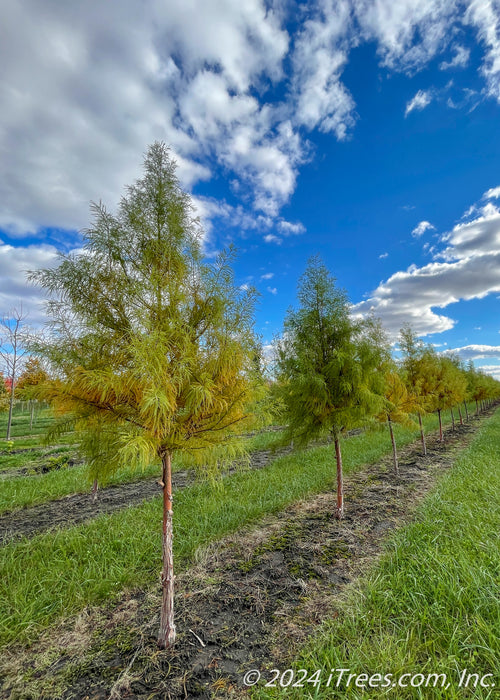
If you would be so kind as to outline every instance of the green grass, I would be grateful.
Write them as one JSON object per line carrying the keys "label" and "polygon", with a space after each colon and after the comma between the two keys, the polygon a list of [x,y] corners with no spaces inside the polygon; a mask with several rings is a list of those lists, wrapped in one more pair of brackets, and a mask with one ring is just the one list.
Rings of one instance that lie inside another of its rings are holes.
{"label": "green grass", "polygon": [[[90,489],[86,465],[81,465],[52,471],[44,474],[35,474],[28,477],[8,476],[2,479],[0,493],[0,514],[4,512],[24,508],[60,498],[75,493],[82,493]],[[145,478],[152,478],[160,473],[160,466],[152,465],[143,471],[132,467],[121,469],[108,480],[107,484],[129,483]],[[269,449],[277,444],[281,436],[279,432],[269,431],[252,436],[247,443],[249,451]],[[29,451],[23,458],[23,453],[14,455],[0,454],[0,469],[27,466],[41,453]],[[402,445],[417,437],[418,430],[400,430],[398,444]],[[430,431],[437,429],[437,418],[434,414],[424,417],[425,430]],[[181,456],[174,459],[174,470],[181,470],[185,468]],[[442,418],[445,424],[450,425],[450,418],[448,414]],[[72,448],[61,446],[61,452]],[[386,439],[389,447],[389,438],[387,434]]]}
{"label": "green grass", "polygon": [[[434,493],[422,504],[413,523],[401,529],[389,543],[386,555],[342,606],[338,619],[324,624],[321,632],[292,666],[310,670],[321,669],[325,686],[332,669],[348,668],[354,674],[393,673],[393,683],[403,674],[423,674],[424,680],[417,676],[413,683],[424,685],[417,687],[380,689],[356,688],[353,679],[348,689],[343,683],[337,690],[334,686],[339,673],[329,688],[307,685],[299,690],[288,689],[283,698],[350,698],[363,700],[388,696],[399,700],[425,698],[453,700],[468,697],[486,699],[492,697],[500,684],[500,615],[499,594],[500,574],[499,535],[500,529],[500,410],[484,425],[470,446],[458,458],[451,472],[443,477]],[[484,683],[496,682],[496,688],[473,688],[475,678],[470,681],[468,689],[459,686],[460,675],[464,669],[481,677],[492,674]],[[450,687],[433,687],[434,679],[426,688],[427,675],[445,673]],[[260,689],[257,698],[280,697],[278,691]]]}
{"label": "green grass", "polygon": [[[153,582],[157,577],[160,564],[160,537],[161,503],[159,498],[108,516],[102,516],[86,524],[36,536],[32,540],[12,543],[0,549],[0,644],[33,640],[38,632],[63,615],[75,613],[86,605],[99,603],[128,586],[144,585]],[[335,479],[334,453],[332,447],[325,446],[279,458],[261,470],[237,472],[217,484],[202,482],[178,492],[175,499],[175,536],[174,545],[176,566],[182,568],[188,565],[197,549],[260,518],[267,513],[275,512],[300,499],[331,488]],[[377,460],[391,448],[386,431],[357,435],[344,443],[343,453],[346,476],[363,465]],[[414,430],[397,428],[400,445],[414,438]]]}
{"label": "green grass", "polygon": [[[91,483],[89,479],[87,465],[70,466],[42,474],[34,474],[26,477],[8,476],[1,480],[0,499],[0,514],[6,512],[35,505],[76,493],[82,493],[90,489]],[[32,468],[44,461],[43,457],[49,455],[70,455],[74,448],[64,446],[49,451],[40,449],[24,453],[0,455],[0,473],[6,469],[23,467]],[[133,466],[121,469],[106,480],[106,485],[135,482],[144,479],[160,476],[161,472],[159,464],[153,464],[143,470],[138,469]],[[248,442],[248,450],[267,449],[276,444],[280,434],[273,432],[269,432],[252,436]],[[181,456],[177,456],[173,465],[174,471],[180,471],[186,468]]]}

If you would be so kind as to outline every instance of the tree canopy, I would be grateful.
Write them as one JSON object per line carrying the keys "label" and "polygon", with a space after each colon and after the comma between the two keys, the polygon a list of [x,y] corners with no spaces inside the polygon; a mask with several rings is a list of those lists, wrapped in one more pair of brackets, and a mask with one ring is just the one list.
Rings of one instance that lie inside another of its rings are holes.
{"label": "tree canopy", "polygon": [[385,345],[380,342],[380,328],[372,321],[357,321],[351,318],[347,294],[335,286],[335,281],[319,258],[312,257],[299,283],[298,297],[300,304],[298,310],[290,309],[285,319],[283,336],[276,341],[277,374],[290,436],[300,444],[306,444],[315,438],[328,434],[333,437],[336,448],[338,481],[337,488],[337,515],[341,518],[343,510],[341,453],[338,440],[341,434],[375,413],[382,403],[383,374],[381,370],[386,351]]}
{"label": "tree canopy", "polygon": [[180,451],[189,456],[194,464],[213,468],[235,457],[241,445],[235,437],[251,419],[247,407],[258,391],[256,365],[257,345],[253,330],[254,290],[243,290],[234,284],[231,266],[234,250],[223,251],[212,264],[205,261],[201,252],[202,232],[189,196],[181,190],[168,149],[161,143],[153,144],[145,157],[143,177],[127,189],[115,216],[101,204],[93,206],[93,223],[85,233],[85,244],[82,253],[61,256],[59,266],[32,273],[32,277],[52,295],[48,307],[52,320],[52,340],[38,346],[37,351],[49,360],[55,378],[46,383],[43,392],[61,414],[60,429],[75,428],[96,479],[128,463],[142,465],[161,460],[164,495],[164,604],[159,642],[162,647],[172,643],[175,637],[172,614],[173,580],[171,557],[171,522],[172,518],[171,457]]}

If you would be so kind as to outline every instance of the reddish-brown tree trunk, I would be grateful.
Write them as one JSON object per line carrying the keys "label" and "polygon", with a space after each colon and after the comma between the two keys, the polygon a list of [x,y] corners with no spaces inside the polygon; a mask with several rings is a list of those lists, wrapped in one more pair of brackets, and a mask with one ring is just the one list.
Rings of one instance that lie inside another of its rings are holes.
{"label": "reddish-brown tree trunk", "polygon": [[388,414],[387,417],[392,445],[393,457],[394,470],[396,475],[399,475],[399,468],[397,450],[395,438],[391,420]]}
{"label": "reddish-brown tree trunk", "polygon": [[336,435],[334,439],[335,448],[337,471],[337,502],[335,516],[338,519],[342,519],[344,514],[344,504],[343,481],[343,471],[341,451],[339,439]]}
{"label": "reddish-brown tree trunk", "polygon": [[423,455],[426,456],[427,454],[426,442],[425,437],[423,426],[422,418],[420,413],[418,413],[418,417],[420,430],[421,441],[422,443]]}
{"label": "reddish-brown tree trunk", "polygon": [[450,408],[451,419],[452,425],[452,431],[455,431],[455,420],[453,410],[453,408]]}
{"label": "reddish-brown tree trunk", "polygon": [[468,410],[467,403],[464,399],[464,404],[466,415],[466,419],[468,422],[469,418],[469,415]]}
{"label": "reddish-brown tree trunk", "polygon": [[442,424],[441,411],[442,410],[438,409],[439,427],[439,441],[442,442],[444,441],[443,435]]}
{"label": "reddish-brown tree trunk", "polygon": [[461,427],[464,424],[462,414],[460,405],[458,405],[457,408],[458,408],[460,423]]}
{"label": "reddish-brown tree trunk", "polygon": [[173,559],[173,525],[171,463],[171,455],[168,451],[162,456],[163,488],[163,520],[162,543],[163,566],[161,575],[162,593],[162,599],[158,640],[158,646],[164,649],[170,647],[175,642],[176,634],[174,622],[174,586]]}

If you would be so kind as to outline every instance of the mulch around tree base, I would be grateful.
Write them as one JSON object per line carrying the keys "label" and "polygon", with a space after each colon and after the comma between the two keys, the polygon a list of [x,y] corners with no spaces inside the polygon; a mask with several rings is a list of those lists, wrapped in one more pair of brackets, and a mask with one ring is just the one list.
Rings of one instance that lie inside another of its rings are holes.
{"label": "mulch around tree base", "polygon": [[3,662],[4,683],[0,698],[23,699],[111,700],[133,698],[144,700],[226,697],[247,697],[242,681],[245,670],[258,669],[287,668],[287,662],[324,619],[336,615],[336,608],[346,591],[346,586],[367,569],[382,552],[384,540],[391,531],[408,520],[416,507],[471,439],[481,421],[475,419],[453,432],[446,431],[444,444],[429,438],[427,458],[421,455],[419,442],[400,450],[400,475],[394,474],[390,456],[346,478],[345,517],[341,522],[334,518],[335,493],[324,493],[306,501],[298,502],[278,515],[266,517],[258,525],[218,542],[202,552],[195,565],[176,579],[176,608],[177,642],[171,650],[159,651],[156,642],[160,596],[159,585],[152,590],[126,593],[115,607],[89,609],[54,632],[47,632],[31,650],[14,650]]}

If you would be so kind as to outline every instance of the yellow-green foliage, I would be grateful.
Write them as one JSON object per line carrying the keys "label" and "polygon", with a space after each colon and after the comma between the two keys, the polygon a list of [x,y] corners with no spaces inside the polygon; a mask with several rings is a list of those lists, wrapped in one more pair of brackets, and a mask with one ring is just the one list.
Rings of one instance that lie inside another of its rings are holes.
{"label": "yellow-green foliage", "polygon": [[175,165],[163,144],[153,144],[145,159],[145,176],[129,189],[114,217],[101,205],[94,207],[94,223],[86,233],[85,253],[62,257],[59,267],[32,274],[56,299],[48,304],[57,330],[56,340],[37,349],[53,363],[56,379],[46,382],[40,393],[53,403],[66,429],[70,423],[78,435],[95,477],[110,473],[123,464],[147,465],[168,452],[183,451],[199,466],[216,465],[233,458],[240,448],[234,437],[253,419],[247,406],[258,398],[261,384],[254,360],[257,350],[252,328],[254,291],[243,291],[234,285],[231,266],[235,251],[225,251],[211,265],[202,259],[198,221],[192,217],[190,198],[181,190],[175,174]]}
{"label": "yellow-green foliage", "polygon": [[387,372],[385,376],[385,389],[384,393],[387,403],[385,409],[378,416],[378,420],[385,421],[388,417],[391,421],[407,425],[412,425],[413,421],[411,415],[422,411],[422,403],[417,396],[408,389],[400,375],[395,369]]}
{"label": "yellow-green foliage", "polygon": [[322,434],[329,432],[336,437],[343,431],[353,427],[377,412],[382,407],[383,366],[389,354],[380,327],[372,321],[354,321],[351,317],[346,293],[335,287],[333,278],[318,258],[312,258],[300,282],[299,293],[300,309],[288,311],[283,335],[276,343],[279,388],[291,434],[299,442],[305,443]]}

